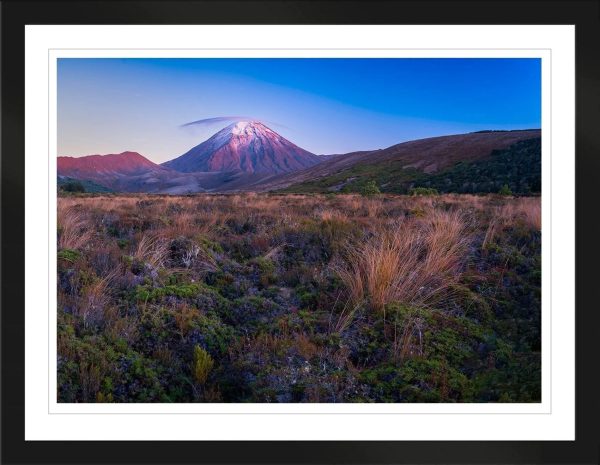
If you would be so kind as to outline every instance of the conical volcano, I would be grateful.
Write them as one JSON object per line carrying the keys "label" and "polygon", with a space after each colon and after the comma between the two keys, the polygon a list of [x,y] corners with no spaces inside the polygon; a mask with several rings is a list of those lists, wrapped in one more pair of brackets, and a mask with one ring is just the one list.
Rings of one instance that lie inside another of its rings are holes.
{"label": "conical volcano", "polygon": [[194,147],[184,154],[170,161],[163,163],[164,166],[181,172],[222,172],[235,171],[252,174],[273,174],[288,173],[310,167],[320,162],[320,157],[297,146],[263,124],[255,121],[243,121],[232,124],[218,132],[204,142]]}

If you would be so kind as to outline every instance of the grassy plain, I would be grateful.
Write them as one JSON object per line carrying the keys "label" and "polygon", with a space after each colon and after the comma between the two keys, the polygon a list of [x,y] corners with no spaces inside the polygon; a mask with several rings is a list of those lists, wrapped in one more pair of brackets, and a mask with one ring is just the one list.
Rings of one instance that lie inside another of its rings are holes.
{"label": "grassy plain", "polygon": [[142,195],[67,195],[58,198],[58,398],[60,402],[539,402],[541,394],[540,363],[541,215],[539,197],[483,196],[450,194],[420,197],[386,194],[363,197],[355,194],[246,194],[226,195],[160,196]]}

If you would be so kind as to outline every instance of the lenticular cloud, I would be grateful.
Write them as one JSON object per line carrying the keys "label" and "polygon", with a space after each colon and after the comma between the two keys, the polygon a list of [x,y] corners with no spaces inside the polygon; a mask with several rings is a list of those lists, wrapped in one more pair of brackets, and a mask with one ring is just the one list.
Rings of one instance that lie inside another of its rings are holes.
{"label": "lenticular cloud", "polygon": [[247,121],[257,121],[257,119],[252,117],[246,116],[224,116],[220,117],[217,117],[202,119],[186,123],[181,125],[180,127],[187,127],[197,125],[208,125],[216,123],[224,122]]}

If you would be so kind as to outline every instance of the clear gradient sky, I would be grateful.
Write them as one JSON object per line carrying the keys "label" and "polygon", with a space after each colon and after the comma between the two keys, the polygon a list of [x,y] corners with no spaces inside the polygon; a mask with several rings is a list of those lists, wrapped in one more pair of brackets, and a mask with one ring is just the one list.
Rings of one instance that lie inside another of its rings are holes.
{"label": "clear gradient sky", "polygon": [[407,140],[488,129],[510,129],[539,128],[541,124],[541,61],[537,59],[273,59],[58,59],[58,155],[78,156],[136,151],[158,163],[177,157],[231,123],[225,122],[180,127],[190,121],[234,115],[250,116],[261,121],[297,145],[316,154],[330,154],[382,148]]}

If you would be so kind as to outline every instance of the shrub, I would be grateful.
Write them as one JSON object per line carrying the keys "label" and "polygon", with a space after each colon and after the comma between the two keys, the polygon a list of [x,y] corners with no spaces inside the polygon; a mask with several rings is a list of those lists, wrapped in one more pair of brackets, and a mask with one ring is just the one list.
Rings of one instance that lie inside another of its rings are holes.
{"label": "shrub", "polygon": [[59,187],[65,192],[76,193],[82,193],[86,192],[85,188],[81,182],[77,181],[69,181]]}
{"label": "shrub", "polygon": [[360,194],[364,196],[370,196],[380,194],[381,192],[378,186],[375,181],[372,180],[367,182],[360,188]]}
{"label": "shrub", "polygon": [[195,320],[199,318],[200,312],[197,308],[193,307],[184,304],[175,309],[173,314],[176,326],[183,340],[187,335],[193,326]]}
{"label": "shrub", "polygon": [[74,262],[80,257],[80,253],[78,251],[70,249],[65,249],[60,251],[59,251],[57,255],[58,260],[62,260],[68,262]]}
{"label": "shrub", "polygon": [[512,190],[510,188],[507,184],[504,184],[498,192],[501,195],[508,196],[512,196],[513,194]]}
{"label": "shrub", "polygon": [[205,384],[210,373],[214,365],[214,361],[210,354],[198,345],[194,346],[193,363],[192,369],[193,373],[194,380],[197,384],[201,385]]}
{"label": "shrub", "polygon": [[154,287],[151,285],[141,285],[136,287],[135,292],[135,300],[142,302],[159,300],[164,297],[173,296],[181,298],[196,298],[201,291],[205,291],[210,292],[207,286],[199,283],[183,283],[181,284],[173,284],[162,287]]}
{"label": "shrub", "polygon": [[128,239],[118,239],[117,242],[118,247],[123,250],[124,249],[128,247],[130,242]]}

